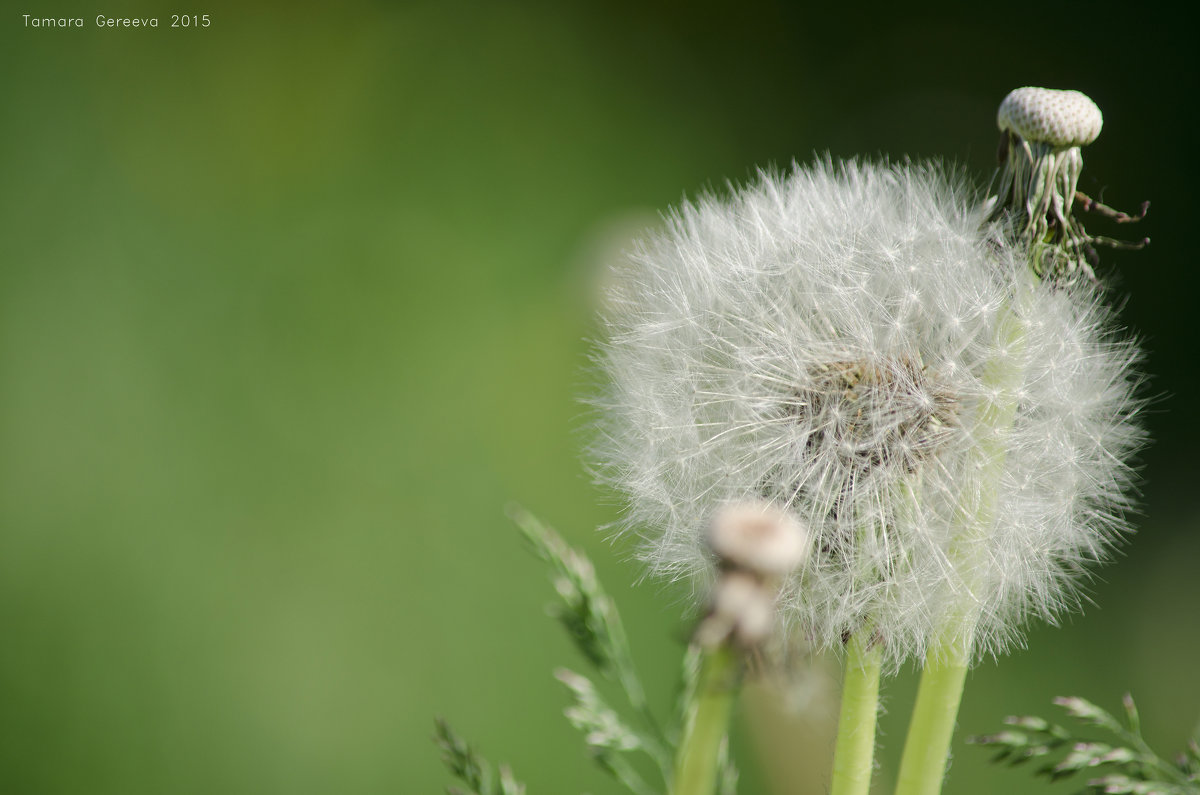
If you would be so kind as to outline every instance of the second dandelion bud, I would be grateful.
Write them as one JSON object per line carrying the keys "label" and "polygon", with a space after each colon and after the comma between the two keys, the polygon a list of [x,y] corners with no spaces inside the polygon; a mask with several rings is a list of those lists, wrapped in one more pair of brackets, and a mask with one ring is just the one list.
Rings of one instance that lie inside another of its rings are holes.
{"label": "second dandelion bud", "polygon": [[709,546],[717,558],[719,573],[713,591],[709,612],[697,629],[696,640],[703,648],[712,649],[729,640],[744,648],[752,648],[767,639],[775,624],[774,616],[780,583],[802,563],[808,553],[808,536],[793,515],[769,504],[751,502],[726,505],[716,513],[709,530]]}

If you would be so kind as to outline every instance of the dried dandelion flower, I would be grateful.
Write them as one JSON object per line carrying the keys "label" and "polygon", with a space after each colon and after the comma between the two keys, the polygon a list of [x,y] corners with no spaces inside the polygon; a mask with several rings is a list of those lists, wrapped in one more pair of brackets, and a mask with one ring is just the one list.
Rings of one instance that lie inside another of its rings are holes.
{"label": "dried dandelion flower", "polygon": [[642,243],[621,268],[605,319],[607,334],[599,358],[609,382],[599,399],[601,438],[592,451],[601,477],[629,499],[623,528],[642,537],[645,560],[659,576],[710,579],[713,569],[706,531],[720,506],[766,501],[806,528],[807,560],[783,582],[777,613],[783,625],[821,647],[838,648],[851,633],[874,632],[891,665],[928,650],[947,627],[966,622],[975,655],[1004,649],[1029,615],[1050,619],[1077,601],[1075,583],[1087,564],[1101,558],[1126,526],[1127,456],[1141,441],[1131,366],[1138,352],[1117,333],[1093,283],[1054,285],[1033,280],[1021,246],[997,225],[987,226],[964,187],[934,167],[823,163],[782,175],[763,173],[746,188],[682,205],[662,232]]}
{"label": "dried dandelion flower", "polygon": [[1083,164],[1081,148],[1095,141],[1104,125],[1101,111],[1091,99],[1079,91],[1024,87],[1009,92],[997,111],[997,125],[1001,133],[999,186],[989,219],[1014,221],[1013,232],[1030,253],[1032,270],[1039,276],[1058,281],[1071,281],[1081,274],[1094,281],[1095,245],[1138,250],[1149,243],[1148,238],[1135,244],[1089,235],[1071,209],[1077,201],[1085,211],[1096,211],[1120,223],[1141,220],[1148,208],[1148,202],[1142,205],[1140,214],[1131,216],[1098,203],[1077,190]]}
{"label": "dried dandelion flower", "polygon": [[806,533],[792,514],[762,501],[730,504],[721,507],[712,520],[709,530],[708,544],[723,566],[745,570],[762,579],[774,579],[789,574],[802,563],[808,551]]}
{"label": "dried dandelion flower", "polygon": [[720,572],[713,589],[708,613],[697,629],[695,639],[704,648],[713,649],[730,638],[743,649],[755,647],[768,639],[775,624],[775,613],[780,581],[803,563],[808,551],[807,534],[792,514],[768,503],[759,501],[732,504],[721,507],[712,520],[708,538],[709,547],[717,559]]}

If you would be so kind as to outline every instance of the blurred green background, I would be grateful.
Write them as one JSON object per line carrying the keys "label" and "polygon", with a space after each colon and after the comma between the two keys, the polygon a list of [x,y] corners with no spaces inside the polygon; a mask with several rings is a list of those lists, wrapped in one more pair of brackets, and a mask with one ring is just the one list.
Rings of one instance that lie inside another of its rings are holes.
{"label": "blurred green background", "polygon": [[[1083,189],[1123,209],[1155,201],[1143,230],[1092,225],[1098,233],[1153,236],[1150,251],[1107,255],[1103,274],[1129,295],[1122,318],[1147,339],[1154,405],[1139,532],[1089,586],[1094,605],[1059,629],[1033,627],[1028,647],[972,672],[960,717],[961,734],[992,731],[1009,712],[1049,713],[1051,696],[1080,693],[1112,708],[1127,688],[1138,698],[1149,740],[1164,752],[1180,749],[1200,718],[1200,534],[1194,258],[1190,251],[1197,84],[1189,30],[1153,12],[990,5],[972,13],[884,4],[801,9],[782,5],[479,3],[214,4],[187,8],[129,1],[109,8],[70,2],[5,12],[0,21],[0,791],[7,793],[436,793],[448,782],[428,737],[440,713],[496,760],[509,760],[534,793],[615,793],[559,715],[567,700],[551,669],[584,665],[543,611],[551,590],[502,512],[511,499],[526,505],[588,551],[624,610],[636,652],[665,710],[684,636],[686,592],[639,579],[629,545],[595,532],[619,510],[614,497],[591,486],[581,461],[589,336],[604,262],[678,199],[814,153],[937,156],[964,164],[983,183],[994,163],[994,108],[1010,88],[1028,84],[1085,89],[1105,111],[1106,130],[1087,152]],[[738,718],[745,793],[823,792],[833,712],[821,668],[801,684],[812,697],[789,725],[751,695]],[[992,769],[984,751],[958,746],[947,793],[1070,792],[1033,784],[1028,771]],[[909,670],[886,684],[879,791],[889,790],[916,682]],[[96,29],[95,14],[160,17],[155,29]],[[82,31],[26,28],[25,14],[84,17]],[[211,28],[171,30],[170,13],[209,13]]]}

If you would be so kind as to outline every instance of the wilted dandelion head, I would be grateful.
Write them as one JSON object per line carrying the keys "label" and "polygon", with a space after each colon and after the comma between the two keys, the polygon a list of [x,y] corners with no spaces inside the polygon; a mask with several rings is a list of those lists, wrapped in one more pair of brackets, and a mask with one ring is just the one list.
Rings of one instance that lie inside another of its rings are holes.
{"label": "wilted dandelion head", "polygon": [[749,187],[684,205],[670,217],[665,230],[643,242],[621,267],[605,318],[607,333],[599,358],[608,383],[598,399],[600,438],[592,453],[602,478],[628,497],[624,528],[640,535],[651,571],[670,577],[707,577],[713,567],[705,533],[721,505],[766,502],[790,513],[808,532],[808,560],[785,582],[779,612],[786,626],[821,646],[838,647],[846,634],[875,627],[893,664],[921,651],[953,620],[969,621],[979,652],[1002,649],[1030,613],[1050,618],[1074,601],[1073,585],[1084,565],[1101,557],[1123,528],[1128,454],[1141,440],[1129,367],[1137,351],[1116,334],[1095,286],[1039,284],[1014,246],[994,226],[981,230],[982,216],[961,184],[933,167],[824,163],[782,175],[763,173]]}
{"label": "wilted dandelion head", "polygon": [[1082,148],[1095,140],[1102,130],[1103,116],[1094,102],[1082,92],[1028,86],[1012,90],[1003,100],[997,112],[997,125],[1001,133],[999,181],[988,219],[1007,221],[1011,232],[1028,252],[1031,267],[1037,275],[1062,283],[1083,276],[1092,281],[1096,280],[1092,267],[1098,260],[1096,246],[1139,250],[1150,242],[1148,238],[1138,242],[1126,242],[1090,235],[1071,210],[1079,202],[1085,210],[1102,210],[1121,223],[1139,220],[1148,210],[1148,202],[1142,205],[1140,215],[1130,216],[1100,205],[1077,190],[1083,166]]}

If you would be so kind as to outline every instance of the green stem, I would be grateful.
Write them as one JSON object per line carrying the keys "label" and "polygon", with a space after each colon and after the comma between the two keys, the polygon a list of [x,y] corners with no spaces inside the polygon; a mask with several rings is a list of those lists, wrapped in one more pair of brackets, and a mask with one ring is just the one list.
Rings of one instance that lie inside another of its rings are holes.
{"label": "green stem", "polygon": [[835,752],[831,795],[867,795],[872,779],[882,651],[882,645],[874,643],[874,629],[854,634],[847,645],[841,708]]}
{"label": "green stem", "polygon": [[738,656],[725,644],[716,649],[703,651],[697,684],[686,714],[683,733],[677,753],[671,795],[711,795],[715,790],[722,742],[725,738],[740,675]]}
{"label": "green stem", "polygon": [[942,787],[951,740],[970,658],[969,643],[959,640],[945,643],[929,652],[922,675],[916,702],[911,718],[899,772],[896,795],[938,795]]}

